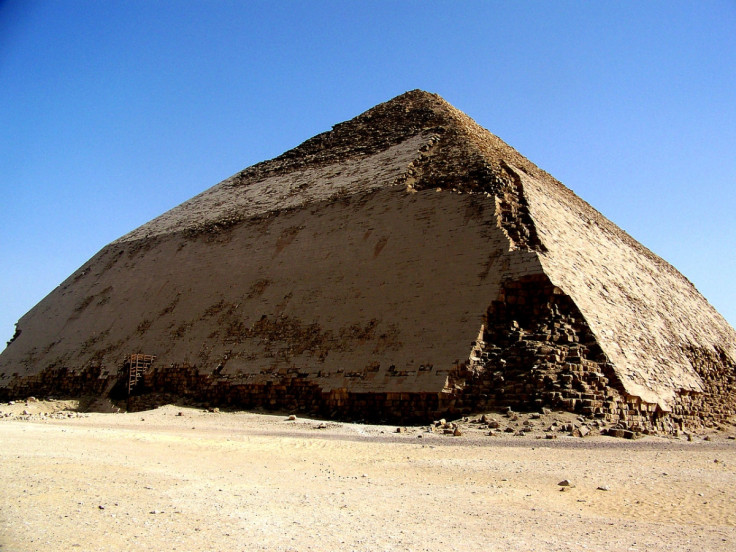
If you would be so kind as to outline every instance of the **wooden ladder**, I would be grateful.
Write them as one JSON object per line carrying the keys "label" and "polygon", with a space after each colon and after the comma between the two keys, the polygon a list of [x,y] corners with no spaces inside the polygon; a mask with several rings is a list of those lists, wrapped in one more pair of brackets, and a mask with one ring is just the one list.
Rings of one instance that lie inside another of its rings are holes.
{"label": "wooden ladder", "polygon": [[128,395],[130,395],[142,378],[147,369],[151,366],[156,357],[153,355],[146,355],[138,353],[129,355],[126,360],[126,364],[128,365]]}

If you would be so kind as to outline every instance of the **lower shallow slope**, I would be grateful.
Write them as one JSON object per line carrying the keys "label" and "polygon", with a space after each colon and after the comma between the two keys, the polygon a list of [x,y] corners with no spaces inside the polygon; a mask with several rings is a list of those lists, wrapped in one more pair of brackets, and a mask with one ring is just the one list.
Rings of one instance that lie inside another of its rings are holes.
{"label": "lower shallow slope", "polygon": [[[517,254],[510,260],[506,236],[497,227],[492,198],[431,191],[408,194],[397,186],[251,220],[212,234],[171,233],[146,241],[131,241],[109,245],[20,321],[21,334],[3,354],[3,384],[17,393],[41,391],[33,386],[47,386],[48,392],[81,391],[85,384],[100,394],[118,374],[126,356],[137,352],[157,357],[138,388],[216,401],[323,409],[375,411],[378,416],[412,416],[436,411],[451,374],[464,365],[490,299],[498,294],[503,276],[522,258],[538,268],[534,255]],[[377,395],[372,404],[344,400],[347,394]],[[92,374],[84,384],[70,374],[82,371]]]}

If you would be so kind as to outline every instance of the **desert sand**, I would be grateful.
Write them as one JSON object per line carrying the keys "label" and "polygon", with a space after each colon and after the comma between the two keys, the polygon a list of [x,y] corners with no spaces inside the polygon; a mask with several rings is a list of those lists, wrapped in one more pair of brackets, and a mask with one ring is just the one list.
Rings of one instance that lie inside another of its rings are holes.
{"label": "desert sand", "polygon": [[[85,551],[166,550],[195,551],[308,551],[339,550],[372,551],[503,550],[533,551],[604,550],[731,551],[736,549],[736,445],[732,429],[686,440],[650,436],[633,441],[602,436],[542,438],[541,427],[550,420],[535,420],[539,429],[521,437],[510,434],[491,436],[471,420],[459,424],[463,434],[455,437],[416,426],[398,434],[395,427],[341,423],[240,412],[219,412],[169,405],[150,412],[79,414],[73,401],[0,404],[0,550],[9,552],[81,550]],[[503,428],[511,422],[497,414]]]}

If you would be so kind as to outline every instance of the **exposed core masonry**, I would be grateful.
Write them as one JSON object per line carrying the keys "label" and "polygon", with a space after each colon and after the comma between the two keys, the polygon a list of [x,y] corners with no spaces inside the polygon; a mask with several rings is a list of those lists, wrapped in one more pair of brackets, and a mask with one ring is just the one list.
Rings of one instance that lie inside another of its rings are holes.
{"label": "exposed core masonry", "polygon": [[726,422],[736,414],[736,333],[682,274],[627,235],[566,187],[436,95],[413,90],[338,125],[274,159],[249,167],[106,246],[18,321],[15,337],[0,355],[0,398],[17,398],[30,395],[93,395],[124,401],[133,410],[173,401],[300,412],[327,417],[415,423],[499,408],[570,410],[634,428],[670,431]]}

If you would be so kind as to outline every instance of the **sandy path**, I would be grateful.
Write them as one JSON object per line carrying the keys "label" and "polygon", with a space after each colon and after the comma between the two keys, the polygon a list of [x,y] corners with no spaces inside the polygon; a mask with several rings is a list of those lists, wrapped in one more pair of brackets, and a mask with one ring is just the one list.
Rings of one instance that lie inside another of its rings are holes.
{"label": "sandy path", "polygon": [[[334,424],[318,430],[316,421],[239,413],[216,414],[170,406],[151,412],[132,414],[92,414],[86,417],[43,421],[0,420],[0,551],[65,550],[295,550],[433,550],[736,550],[736,441],[723,439],[691,442],[649,438],[633,442],[604,437],[539,440],[527,437],[483,437],[480,433],[456,437],[424,433],[419,427],[399,435],[377,426]],[[563,493],[557,483],[567,477],[576,486]]]}

